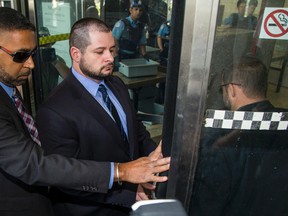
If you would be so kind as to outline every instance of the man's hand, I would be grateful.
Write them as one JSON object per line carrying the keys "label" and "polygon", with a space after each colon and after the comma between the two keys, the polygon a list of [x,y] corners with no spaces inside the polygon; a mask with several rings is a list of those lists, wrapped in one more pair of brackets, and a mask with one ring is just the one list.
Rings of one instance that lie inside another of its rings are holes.
{"label": "man's hand", "polygon": [[[169,170],[170,166],[170,157],[162,158],[162,144],[160,143],[156,149],[147,157],[142,157],[136,160],[130,162],[124,163],[120,163],[118,167],[119,179],[120,181],[124,181],[132,183],[140,184],[150,182],[164,182],[168,180],[168,176],[159,176],[155,174],[160,173]],[[117,181],[117,178],[113,178]]]}
{"label": "man's hand", "polygon": [[159,145],[161,149],[160,155],[159,153],[155,153],[156,154],[158,155],[158,158],[154,158],[155,160],[162,159],[163,158],[162,149],[162,140],[160,140],[160,141],[157,148],[152,152],[149,154],[149,158],[151,156],[153,157],[157,155],[152,156],[154,153],[154,152],[159,150]]}

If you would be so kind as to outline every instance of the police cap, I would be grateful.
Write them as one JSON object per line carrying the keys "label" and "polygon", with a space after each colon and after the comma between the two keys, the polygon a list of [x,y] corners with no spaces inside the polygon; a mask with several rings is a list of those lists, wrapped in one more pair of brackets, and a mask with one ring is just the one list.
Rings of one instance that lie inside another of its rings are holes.
{"label": "police cap", "polygon": [[140,0],[132,0],[130,6],[130,8],[135,7],[142,7],[142,1]]}

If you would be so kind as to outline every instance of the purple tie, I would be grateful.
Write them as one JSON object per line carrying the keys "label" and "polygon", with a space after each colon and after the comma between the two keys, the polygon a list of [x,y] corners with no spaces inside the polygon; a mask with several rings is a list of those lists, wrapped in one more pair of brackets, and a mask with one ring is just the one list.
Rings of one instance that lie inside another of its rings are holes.
{"label": "purple tie", "polygon": [[16,88],[14,88],[13,96],[12,97],[14,100],[15,105],[17,108],[24,122],[30,133],[30,135],[34,142],[41,146],[41,144],[36,126],[34,121],[32,117],[26,110],[26,109],[23,104],[21,97],[17,92]]}

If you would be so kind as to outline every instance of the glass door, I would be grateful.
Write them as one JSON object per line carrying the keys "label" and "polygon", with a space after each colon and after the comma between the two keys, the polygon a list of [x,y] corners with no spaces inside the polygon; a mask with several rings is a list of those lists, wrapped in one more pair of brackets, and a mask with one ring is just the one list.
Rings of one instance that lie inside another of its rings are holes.
{"label": "glass door", "polygon": [[[286,142],[288,133],[287,128],[287,64],[287,1],[282,0],[274,1],[230,1],[226,0],[201,2],[203,1],[186,1],[182,7],[184,14],[181,50],[175,112],[172,131],[171,150],[172,162],[166,192],[166,198],[178,198],[191,215],[272,215],[271,209],[279,214],[287,214],[286,204],[281,201],[286,200],[287,177],[286,173],[287,163],[284,159],[288,157]],[[178,50],[176,45],[171,48]],[[177,15],[172,13],[172,19]],[[251,72],[258,72],[257,76]]]}

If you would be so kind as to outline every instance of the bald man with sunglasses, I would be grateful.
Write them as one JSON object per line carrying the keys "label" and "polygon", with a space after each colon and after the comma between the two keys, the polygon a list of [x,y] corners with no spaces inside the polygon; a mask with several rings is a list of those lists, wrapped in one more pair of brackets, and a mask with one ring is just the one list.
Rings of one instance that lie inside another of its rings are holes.
{"label": "bald man with sunglasses", "polygon": [[[96,162],[67,158],[56,154],[45,156],[41,146],[37,129],[33,120],[32,116],[27,113],[23,101],[16,88],[24,83],[30,75],[32,70],[35,66],[32,57],[35,53],[36,48],[35,37],[35,27],[20,13],[10,8],[0,7],[0,118],[0,216],[53,216],[54,214],[49,200],[47,197],[48,186],[54,186],[94,193],[108,193],[110,180],[116,182],[120,180],[135,183],[141,183],[153,181],[159,182],[166,181],[167,177],[154,176],[156,173],[166,171],[169,167],[169,158],[158,159],[161,157],[161,146],[154,151],[149,157],[143,157],[131,162],[124,163],[120,163],[123,170],[118,169],[119,163],[115,161],[116,166],[111,175],[111,168],[114,162]],[[136,169],[143,173],[136,173],[131,170]]]}

